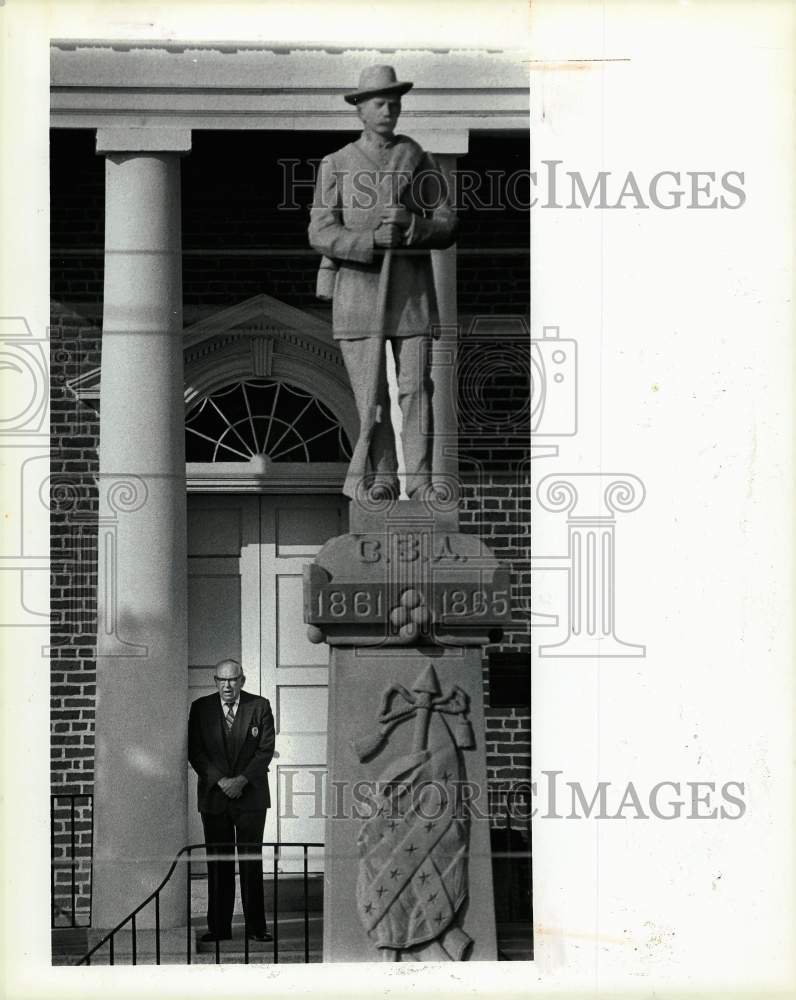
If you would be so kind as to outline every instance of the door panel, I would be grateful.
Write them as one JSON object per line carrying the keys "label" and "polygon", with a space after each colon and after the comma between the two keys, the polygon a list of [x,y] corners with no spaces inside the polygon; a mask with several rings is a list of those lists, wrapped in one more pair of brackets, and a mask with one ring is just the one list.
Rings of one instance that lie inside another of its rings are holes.
{"label": "door panel", "polygon": [[[276,639],[275,660],[278,668],[328,666],[328,648],[325,643],[313,644],[308,640],[305,625],[303,621],[303,575],[277,572],[274,578],[276,611]],[[301,556],[302,562],[307,562],[310,556]]]}
{"label": "door panel", "polygon": [[341,533],[344,514],[339,499],[319,497],[316,502],[310,504],[303,499],[300,506],[287,506],[282,502],[278,503],[274,509],[277,555],[281,558],[289,558],[293,556],[305,556],[314,557],[320,547],[330,538]]}
{"label": "door panel", "polygon": [[291,733],[325,733],[327,726],[327,694],[325,686],[293,685],[280,684],[277,692],[275,721],[280,732]]}
{"label": "door panel", "polygon": [[256,499],[248,497],[219,497],[215,498],[192,496],[189,500],[187,517],[188,531],[189,556],[195,557],[208,556],[238,556],[242,545],[245,515],[256,506]]}
{"label": "door panel", "polygon": [[191,559],[188,583],[188,603],[191,626],[188,635],[189,670],[217,663],[220,659],[229,657],[240,660],[241,654],[241,585],[238,559]]}

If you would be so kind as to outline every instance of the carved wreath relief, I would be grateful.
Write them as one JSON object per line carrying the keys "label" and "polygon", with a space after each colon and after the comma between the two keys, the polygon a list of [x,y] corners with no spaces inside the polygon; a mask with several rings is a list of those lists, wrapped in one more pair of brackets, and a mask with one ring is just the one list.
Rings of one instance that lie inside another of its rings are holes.
{"label": "carved wreath relief", "polygon": [[469,840],[469,816],[457,790],[467,775],[461,750],[474,748],[468,696],[457,684],[443,695],[435,669],[430,664],[416,680],[411,692],[399,684],[392,684],[383,694],[376,732],[352,742],[360,761],[372,758],[389,745],[388,736],[400,724],[414,719],[412,751],[386,765],[378,779],[379,805],[374,814],[363,822],[358,833],[359,868],[357,886],[357,907],[363,927],[386,960],[459,961],[467,958],[472,939],[456,925],[457,915],[468,894],[467,860]]}

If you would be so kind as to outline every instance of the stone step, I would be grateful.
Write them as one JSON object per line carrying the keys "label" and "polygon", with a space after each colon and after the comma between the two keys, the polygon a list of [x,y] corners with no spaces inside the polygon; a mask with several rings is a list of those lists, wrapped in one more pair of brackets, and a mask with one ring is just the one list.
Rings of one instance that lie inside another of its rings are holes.
{"label": "stone step", "polygon": [[[304,960],[304,933],[305,925],[303,913],[279,914],[278,954],[279,961],[283,961],[283,956],[294,953]],[[232,940],[219,942],[219,953],[223,961],[227,961],[227,956],[239,955],[242,961],[244,954],[244,946],[243,923],[233,919]],[[309,918],[309,937],[310,952],[316,950],[320,953],[322,942],[322,915],[310,913]],[[263,942],[249,941],[249,954],[265,955],[269,956],[268,960],[273,961],[275,942]],[[201,942],[199,939],[204,931],[204,927],[198,927],[196,934],[196,954],[215,956],[216,946],[214,942]],[[272,921],[269,925],[269,931],[274,934],[274,927]]]}
{"label": "stone step", "polygon": [[[250,962],[305,962],[304,913],[286,912],[279,915],[278,954],[275,953],[275,942],[249,941]],[[53,932],[53,964],[74,964],[103,938],[106,932],[93,929],[72,929],[68,934],[61,931]],[[188,929],[184,926],[160,931],[160,964],[187,964],[188,952]],[[232,940],[219,942],[219,958],[221,963],[243,963],[245,959],[244,931],[242,917],[233,919]],[[204,920],[196,918],[190,927],[191,963],[207,964],[215,962],[216,947],[214,942],[202,942],[198,940],[205,931]],[[156,964],[156,937],[155,930],[138,928],[136,934],[136,963],[143,965]],[[114,964],[131,965],[133,956],[133,934],[128,927],[115,933],[113,948]],[[309,914],[310,961],[321,961],[322,919],[320,914]],[[106,942],[91,959],[91,965],[110,965],[110,945]],[[273,934],[273,923],[268,928]]]}

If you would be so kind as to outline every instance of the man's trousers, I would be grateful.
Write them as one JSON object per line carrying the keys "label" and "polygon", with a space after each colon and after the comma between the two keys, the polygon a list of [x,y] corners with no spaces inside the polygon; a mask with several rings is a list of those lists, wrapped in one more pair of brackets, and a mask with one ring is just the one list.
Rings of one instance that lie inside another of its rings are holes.
{"label": "man's trousers", "polygon": [[[398,401],[402,416],[401,436],[406,472],[406,491],[409,496],[430,483],[433,438],[432,411],[432,385],[429,369],[430,342],[428,336],[417,336],[390,338],[395,363],[398,386]],[[381,337],[338,340],[353,392],[361,422],[367,419],[372,407],[379,406],[381,418],[375,425],[369,451],[370,473],[374,474],[373,483],[386,485],[397,492],[398,482],[396,473],[398,466],[394,433],[390,417],[390,403],[386,369],[386,343]]]}
{"label": "man's trousers", "polygon": [[[266,814],[264,810],[256,812],[226,813],[219,814],[201,813],[208,855],[228,855],[230,860],[208,861],[208,898],[207,921],[209,931],[219,937],[230,937],[235,897],[235,843],[238,851],[241,894],[247,934],[263,934],[266,929],[263,892],[262,841]],[[251,856],[249,860],[241,860],[240,854]]]}

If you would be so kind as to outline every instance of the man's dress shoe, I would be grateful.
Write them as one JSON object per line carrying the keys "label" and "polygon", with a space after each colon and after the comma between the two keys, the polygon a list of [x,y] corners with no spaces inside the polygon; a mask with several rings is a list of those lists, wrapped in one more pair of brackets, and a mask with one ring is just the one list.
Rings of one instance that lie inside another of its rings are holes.
{"label": "man's dress shoe", "polygon": [[223,935],[218,935],[209,931],[203,934],[202,934],[199,940],[203,943],[211,943],[217,941],[222,941],[231,940],[231,934]]}
{"label": "man's dress shoe", "polygon": [[263,931],[255,933],[251,933],[248,935],[249,939],[254,941],[261,942],[269,942],[273,941],[273,936],[267,930],[263,930]]}

